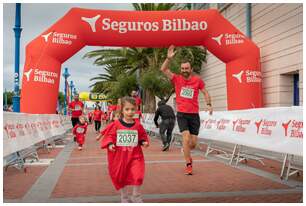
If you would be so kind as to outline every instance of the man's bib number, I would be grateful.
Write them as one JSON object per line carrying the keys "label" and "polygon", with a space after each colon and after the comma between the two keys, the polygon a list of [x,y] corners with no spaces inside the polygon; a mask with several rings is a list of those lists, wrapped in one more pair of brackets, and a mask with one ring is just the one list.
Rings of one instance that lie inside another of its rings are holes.
{"label": "man's bib number", "polygon": [[81,106],[79,105],[75,105],[75,110],[78,111],[82,110]]}
{"label": "man's bib number", "polygon": [[134,147],[138,145],[138,132],[135,130],[117,130],[117,136],[116,145],[119,146],[130,146]]}
{"label": "man's bib number", "polygon": [[192,99],[194,94],[194,89],[190,88],[182,87],[181,89],[180,96],[185,98]]}

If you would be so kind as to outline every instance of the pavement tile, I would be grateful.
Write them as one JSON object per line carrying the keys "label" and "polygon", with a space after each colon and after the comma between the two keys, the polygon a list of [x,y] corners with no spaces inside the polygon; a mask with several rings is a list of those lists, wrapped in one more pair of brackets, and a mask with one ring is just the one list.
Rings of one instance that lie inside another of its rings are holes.
{"label": "pavement tile", "polygon": [[[167,194],[186,193],[186,198],[146,199],[145,202],[253,202],[298,202],[301,197],[301,193],[287,194],[221,197],[189,198],[187,193],[204,192],[224,192],[237,191],[256,190],[260,191],[270,189],[288,189],[289,187],[285,185],[237,168],[231,167],[218,161],[205,161],[204,153],[206,146],[201,144],[202,153],[192,153],[193,160],[204,160],[199,162],[194,161],[193,167],[194,175],[190,176],[184,175],[184,169],[185,165],[183,155],[179,147],[172,146],[168,152],[161,152],[161,141],[153,137],[150,142],[150,148],[143,149],[146,161],[150,161],[146,166],[146,170],[144,183],[141,189],[142,194]],[[67,163],[52,192],[51,198],[74,198],[98,196],[116,196],[120,193],[115,190],[108,175],[106,150],[100,149],[100,143],[95,140],[96,135],[91,124],[87,134],[83,151],[77,150],[77,144],[74,148]],[[4,174],[4,198],[9,199],[21,198],[33,184],[47,167],[33,167],[25,174],[19,171],[15,171],[11,167],[8,173]],[[254,161],[250,160],[247,165],[253,167],[275,174],[279,174],[280,167],[280,163],[271,160],[265,160],[266,166],[263,166]],[[39,150],[40,158],[44,157],[48,158],[57,156],[62,148],[58,148],[48,153]],[[26,174],[28,178],[24,178]]]}
{"label": "pavement tile", "polygon": [[149,203],[147,202],[154,203],[206,203],[295,203],[299,202],[302,197],[302,193],[298,194],[290,194],[268,195],[260,195],[250,196],[220,197],[195,198],[191,198],[169,199],[155,199],[153,200],[147,199],[143,202]]}
{"label": "pavement tile", "polygon": [[25,174],[22,170],[17,170],[17,169],[13,167],[9,167],[7,171],[3,171],[3,195],[4,199],[19,199],[23,197],[35,182],[42,174],[46,169],[48,167],[44,166],[28,166]]}
{"label": "pavement tile", "polygon": [[61,152],[63,148],[54,148],[50,149],[50,152],[49,152],[45,149],[41,149],[37,150],[38,156],[39,158],[43,159],[56,158],[59,153]]}

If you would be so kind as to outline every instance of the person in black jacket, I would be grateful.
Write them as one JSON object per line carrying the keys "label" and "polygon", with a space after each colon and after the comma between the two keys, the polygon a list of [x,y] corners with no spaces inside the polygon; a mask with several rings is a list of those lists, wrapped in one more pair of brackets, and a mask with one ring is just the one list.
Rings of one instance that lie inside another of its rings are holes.
{"label": "person in black jacket", "polygon": [[[167,105],[166,104],[164,100],[162,100],[158,102],[158,107],[155,113],[154,121],[157,128],[160,128],[160,133],[163,144],[162,152],[163,151],[169,150],[171,140],[172,132],[174,128],[175,122],[175,115],[173,110],[171,106]],[[160,115],[162,119],[162,121],[160,125],[158,125],[158,119]],[[166,132],[166,136],[165,134]]]}

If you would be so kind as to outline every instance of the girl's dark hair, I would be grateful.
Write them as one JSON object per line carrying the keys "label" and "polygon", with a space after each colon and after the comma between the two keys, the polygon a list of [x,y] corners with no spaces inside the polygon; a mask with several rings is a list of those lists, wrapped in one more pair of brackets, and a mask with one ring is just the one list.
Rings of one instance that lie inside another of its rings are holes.
{"label": "girl's dark hair", "polygon": [[121,113],[123,109],[125,103],[127,102],[135,106],[136,108],[136,102],[134,98],[132,97],[126,96],[122,98],[121,99]]}
{"label": "girl's dark hair", "polygon": [[135,97],[124,96],[126,97],[122,97],[121,100],[121,109],[126,102],[127,102],[131,104],[136,106],[136,102],[134,98]]}

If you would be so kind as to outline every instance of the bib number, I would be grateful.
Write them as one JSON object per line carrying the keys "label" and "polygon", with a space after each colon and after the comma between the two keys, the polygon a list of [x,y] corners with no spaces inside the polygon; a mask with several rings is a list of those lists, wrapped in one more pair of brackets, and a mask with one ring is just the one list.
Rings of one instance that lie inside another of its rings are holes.
{"label": "bib number", "polygon": [[75,110],[78,111],[82,109],[79,105],[75,105]]}
{"label": "bib number", "polygon": [[183,87],[181,89],[180,96],[185,98],[192,99],[194,94],[194,89]]}
{"label": "bib number", "polygon": [[78,127],[76,130],[76,132],[80,134],[84,132],[84,128]]}
{"label": "bib number", "polygon": [[135,130],[118,130],[117,132],[117,136],[116,145],[119,146],[129,146],[134,147],[138,145],[138,132]]}

